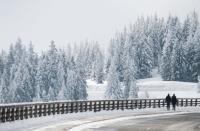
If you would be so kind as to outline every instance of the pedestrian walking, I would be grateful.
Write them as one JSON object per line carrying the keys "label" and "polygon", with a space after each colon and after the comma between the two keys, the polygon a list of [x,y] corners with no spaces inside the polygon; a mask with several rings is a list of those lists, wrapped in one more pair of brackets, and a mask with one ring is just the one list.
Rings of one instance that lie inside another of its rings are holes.
{"label": "pedestrian walking", "polygon": [[172,102],[173,110],[175,111],[176,110],[176,106],[178,102],[177,98],[176,97],[174,93],[172,97]]}
{"label": "pedestrian walking", "polygon": [[166,97],[166,100],[165,98],[167,105],[167,110],[170,110],[171,97],[169,93]]}

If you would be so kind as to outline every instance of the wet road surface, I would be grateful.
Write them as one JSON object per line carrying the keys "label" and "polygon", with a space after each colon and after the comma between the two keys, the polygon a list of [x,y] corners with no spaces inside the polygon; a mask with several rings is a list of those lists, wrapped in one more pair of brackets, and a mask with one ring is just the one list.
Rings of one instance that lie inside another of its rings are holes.
{"label": "wet road surface", "polygon": [[200,113],[188,113],[186,114],[181,114],[166,116],[152,117],[148,118],[144,118],[132,119],[119,122],[117,122],[104,126],[102,126],[98,128],[92,128],[84,129],[84,131],[200,131]]}

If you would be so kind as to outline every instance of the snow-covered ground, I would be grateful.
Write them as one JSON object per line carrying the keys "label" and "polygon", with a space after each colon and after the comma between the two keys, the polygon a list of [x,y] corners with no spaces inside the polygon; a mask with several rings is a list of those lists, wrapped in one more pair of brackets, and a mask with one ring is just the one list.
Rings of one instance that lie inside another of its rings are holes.
{"label": "snow-covered ground", "polygon": [[[158,115],[164,115],[162,114],[170,115],[168,111],[164,108],[159,108],[157,109],[145,109],[135,110],[115,111],[117,110],[111,111],[103,111],[95,113],[91,112],[60,115],[42,117],[40,118],[34,118],[26,120],[18,121],[7,123],[0,123],[0,131],[13,131],[13,129],[16,131],[33,131],[31,130],[38,131],[56,131],[62,128],[75,130],[84,128],[90,126],[96,125],[95,121],[103,121],[97,124],[100,126],[111,123],[116,121],[120,121],[125,119],[139,118],[144,114],[150,117]],[[196,83],[183,82],[169,81],[162,81],[158,74],[153,74],[154,78],[142,79],[137,81],[137,85],[139,88],[139,98],[164,98],[169,92],[170,94],[175,93],[179,97],[200,97],[200,94],[196,92],[198,92]],[[104,99],[104,95],[107,85],[107,81],[102,84],[96,84],[96,82],[91,80],[87,80],[88,88],[87,87],[88,95],[88,100]],[[178,108],[176,113],[191,112],[200,112],[200,107],[181,107],[183,108]],[[86,123],[92,123],[90,122],[94,123],[89,125]],[[78,126],[82,124],[84,126]]]}
{"label": "snow-covered ground", "polygon": [[[197,83],[186,82],[170,81],[162,81],[162,80],[159,74],[158,75],[154,69],[152,76],[153,74],[153,78],[143,79],[141,79],[137,81],[137,85],[139,88],[139,98],[164,98],[169,92],[172,96],[172,94],[177,94],[175,95],[179,98],[198,98],[200,97],[200,93],[198,93]],[[91,80],[87,80],[88,88],[87,87],[88,96],[88,100],[91,100],[104,99],[104,94],[107,86],[107,82],[106,81],[102,84],[96,84],[96,82]]]}

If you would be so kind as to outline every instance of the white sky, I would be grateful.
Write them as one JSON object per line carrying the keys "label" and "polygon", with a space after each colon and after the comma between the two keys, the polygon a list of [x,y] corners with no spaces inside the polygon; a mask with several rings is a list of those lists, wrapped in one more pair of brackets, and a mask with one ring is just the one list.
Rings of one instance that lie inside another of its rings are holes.
{"label": "white sky", "polygon": [[167,17],[169,13],[176,15],[183,19],[186,15],[194,10],[200,14],[200,0],[0,0],[0,49],[8,49],[10,43],[15,43],[15,42],[19,36],[25,44],[29,44],[30,39],[35,46],[35,50],[45,50],[48,48],[50,40],[55,40],[57,47],[64,47],[67,43],[71,43],[83,41],[87,39],[92,40],[99,41],[102,45],[107,45],[111,37],[114,36],[115,32],[122,30],[124,26],[130,23],[135,21],[138,16],[145,15],[152,15],[156,13],[159,15],[157,16]]}

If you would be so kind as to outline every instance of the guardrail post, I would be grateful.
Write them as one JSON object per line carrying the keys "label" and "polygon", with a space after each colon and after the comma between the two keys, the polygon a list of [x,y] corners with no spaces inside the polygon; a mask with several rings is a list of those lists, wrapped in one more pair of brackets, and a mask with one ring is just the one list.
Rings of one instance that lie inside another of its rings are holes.
{"label": "guardrail post", "polygon": [[103,101],[99,101],[99,110],[97,111],[101,111],[102,106],[100,105],[102,105],[101,102]]}
{"label": "guardrail post", "polygon": [[25,119],[28,119],[28,107],[25,107],[25,112],[24,110],[25,114],[23,115],[25,115]]}
{"label": "guardrail post", "polygon": [[29,117],[32,118],[33,116],[33,107],[34,106],[30,105],[29,110]]}
{"label": "guardrail post", "polygon": [[96,100],[94,103],[94,112],[96,112]]}
{"label": "guardrail post", "polygon": [[142,109],[142,100],[140,100],[140,109]]}
{"label": "guardrail post", "polygon": [[67,102],[66,105],[66,113],[69,113],[70,112],[69,107],[69,102]]}
{"label": "guardrail post", "polygon": [[76,104],[75,108],[76,107],[75,109],[76,113],[79,111],[79,102],[75,102]]}
{"label": "guardrail post", "polygon": [[4,106],[2,110],[2,116],[1,118],[3,123],[4,122],[6,121],[6,117],[5,114],[6,116],[6,111],[4,110],[6,110]]}
{"label": "guardrail post", "polygon": [[71,113],[75,112],[74,111],[74,104],[75,103],[71,102]]}
{"label": "guardrail post", "polygon": [[78,103],[80,104],[80,112],[83,112],[83,103],[82,102]]}
{"label": "guardrail post", "polygon": [[109,110],[109,103],[110,105],[109,101],[106,101],[106,110]]}
{"label": "guardrail post", "polygon": [[37,117],[37,104],[35,104],[34,107],[34,117]]}
{"label": "guardrail post", "polygon": [[64,111],[65,107],[65,104],[63,103],[61,103],[61,114],[64,114],[65,110]]}
{"label": "guardrail post", "polygon": [[39,117],[43,116],[42,115],[42,104],[40,104],[39,107]]}
{"label": "guardrail post", "polygon": [[60,103],[55,104],[57,105],[56,112],[57,110],[57,114],[60,114]]}
{"label": "guardrail post", "polygon": [[183,108],[183,99],[181,99],[181,105]]}
{"label": "guardrail post", "polygon": [[85,106],[85,111],[86,113],[88,109],[87,108],[87,102],[88,101],[84,102]]}
{"label": "guardrail post", "polygon": [[56,114],[56,110],[55,103],[51,103],[53,104],[53,107],[52,110],[54,116]]}
{"label": "guardrail post", "polygon": [[43,116],[46,116],[47,114],[47,104],[44,104],[43,111]]}
{"label": "guardrail post", "polygon": [[11,112],[11,121],[14,121],[15,119],[15,107],[12,107]]}
{"label": "guardrail post", "polygon": [[117,110],[119,110],[119,100],[117,100]]}
{"label": "guardrail post", "polygon": [[106,103],[107,102],[103,101],[103,110],[106,110]]}
{"label": "guardrail post", "polygon": [[92,101],[90,101],[90,109],[88,110],[92,111]]}
{"label": "guardrail post", "polygon": [[195,101],[195,106],[197,106],[197,98]]}
{"label": "guardrail post", "polygon": [[153,103],[153,108],[156,108],[156,103],[155,98],[153,101],[154,105]]}
{"label": "guardrail post", "polygon": [[20,120],[23,120],[24,116],[24,110],[23,106],[20,106]]}
{"label": "guardrail post", "polygon": [[51,104],[49,102],[47,105],[47,115],[51,115]]}
{"label": "guardrail post", "polygon": [[151,100],[149,100],[149,108],[151,108],[151,104],[152,106],[151,101]]}
{"label": "guardrail post", "polygon": [[133,100],[131,100],[131,108],[133,111]]}
{"label": "guardrail post", "polygon": [[139,101],[135,100],[135,108],[138,108],[138,102]]}
{"label": "guardrail post", "polygon": [[126,108],[124,109],[128,109],[128,100],[125,100],[126,103],[125,104]]}
{"label": "guardrail post", "polygon": [[163,105],[161,106],[165,107],[165,100],[163,98],[162,103]]}
{"label": "guardrail post", "polygon": [[116,109],[115,108],[115,101],[113,99],[112,104],[112,110]]}
{"label": "guardrail post", "polygon": [[188,106],[188,99],[186,99],[186,106]]}
{"label": "guardrail post", "polygon": [[7,107],[6,114],[6,121],[10,121],[10,109],[11,108]]}
{"label": "guardrail post", "polygon": [[193,99],[191,99],[190,104],[190,106],[193,106]]}

